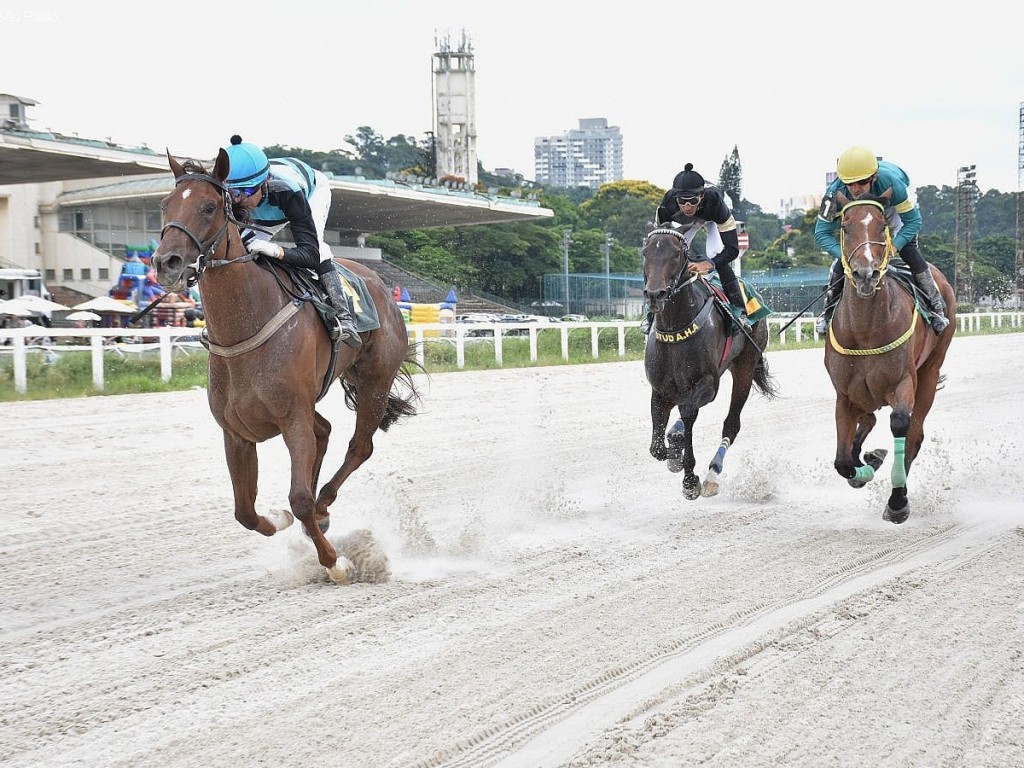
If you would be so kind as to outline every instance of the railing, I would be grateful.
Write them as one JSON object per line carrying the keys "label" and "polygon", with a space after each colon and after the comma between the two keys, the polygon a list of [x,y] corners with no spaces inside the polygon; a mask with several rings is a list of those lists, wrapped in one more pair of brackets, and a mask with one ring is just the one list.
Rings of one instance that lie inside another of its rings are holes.
{"label": "railing", "polygon": [[[0,329],[0,362],[8,355],[13,359],[15,389],[20,393],[28,391],[27,360],[29,354],[59,355],[66,352],[91,351],[93,386],[98,392],[104,389],[104,357],[108,354],[123,355],[159,351],[161,377],[166,383],[172,376],[173,350],[178,349],[202,351],[199,341],[200,329],[169,327],[154,329],[112,329],[42,328]],[[425,361],[425,344],[434,343],[454,345],[457,368],[465,367],[465,345],[477,343],[468,333],[483,328],[493,335],[483,339],[494,346],[495,363],[503,364],[504,345],[511,331],[527,331],[531,362],[538,360],[538,334],[557,332],[560,336],[561,358],[569,360],[569,334],[589,333],[592,358],[600,357],[599,338],[602,331],[616,334],[617,357],[626,357],[626,332],[638,333],[636,321],[617,320],[573,323],[449,323],[409,324],[410,341],[417,342],[417,359],[422,365]],[[814,332],[814,317],[807,316],[793,322],[782,336],[779,332],[790,319],[769,317],[769,348],[821,342],[821,338]],[[963,314],[957,317],[958,333],[974,333],[1005,328],[1024,330],[1024,311]],[[117,339],[135,339],[130,343],[118,343]],[[58,339],[68,339],[69,343],[57,344]]]}
{"label": "railing", "polygon": [[[15,391],[22,393],[27,392],[27,356],[31,353],[58,355],[65,352],[91,351],[93,386],[98,392],[104,389],[104,355],[108,353],[123,355],[130,351],[139,353],[159,349],[162,381],[170,380],[172,373],[172,352],[175,347],[199,347],[199,336],[201,329],[170,327],[151,329],[104,328],[100,329],[70,328],[42,328],[35,326],[27,328],[0,329],[0,344],[9,345],[0,347],[0,354],[10,354],[13,358]],[[116,339],[137,339],[137,343],[119,344]],[[56,339],[71,339],[71,344],[56,344]]]}

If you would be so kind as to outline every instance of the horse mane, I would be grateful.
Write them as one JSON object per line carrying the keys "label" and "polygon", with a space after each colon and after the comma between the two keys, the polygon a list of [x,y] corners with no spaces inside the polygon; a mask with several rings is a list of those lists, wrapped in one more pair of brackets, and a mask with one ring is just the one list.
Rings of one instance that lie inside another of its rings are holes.
{"label": "horse mane", "polygon": [[208,171],[200,162],[190,159],[186,159],[182,165],[182,169],[187,173],[193,173],[205,175],[209,175]]}

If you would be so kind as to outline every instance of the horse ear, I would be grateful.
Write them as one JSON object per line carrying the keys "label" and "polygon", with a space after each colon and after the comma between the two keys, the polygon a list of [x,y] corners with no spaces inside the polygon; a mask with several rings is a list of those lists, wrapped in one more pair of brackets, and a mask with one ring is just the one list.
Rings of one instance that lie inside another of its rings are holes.
{"label": "horse ear", "polygon": [[220,148],[215,164],[213,175],[222,182],[227,179],[230,169],[230,161],[226,151],[222,148]]}
{"label": "horse ear", "polygon": [[881,199],[887,201],[891,199],[893,195],[893,190],[891,186],[878,196]]}
{"label": "horse ear", "polygon": [[182,167],[171,154],[167,148],[166,152],[170,168],[176,179],[180,177],[185,173]]}
{"label": "horse ear", "polygon": [[851,201],[842,192],[838,191],[836,193],[836,199],[838,206],[840,210],[847,205]]}

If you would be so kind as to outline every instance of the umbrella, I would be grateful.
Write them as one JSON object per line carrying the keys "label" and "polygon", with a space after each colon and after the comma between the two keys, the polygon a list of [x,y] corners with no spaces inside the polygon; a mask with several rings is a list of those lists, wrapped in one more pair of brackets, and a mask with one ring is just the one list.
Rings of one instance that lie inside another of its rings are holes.
{"label": "umbrella", "polygon": [[4,315],[18,317],[29,317],[33,312],[24,305],[16,303],[12,301],[0,301],[0,315]]}
{"label": "umbrella", "polygon": [[123,302],[112,298],[108,296],[100,296],[76,305],[72,309],[79,310],[87,310],[99,313],[134,313],[136,310],[136,305]]}
{"label": "umbrella", "polygon": [[25,305],[30,311],[37,312],[48,312],[66,310],[70,308],[59,303],[48,300],[32,294],[24,294],[13,299],[10,301]]}
{"label": "umbrella", "polygon": [[65,319],[72,321],[97,321],[101,319],[101,316],[89,310],[78,310],[68,314]]}

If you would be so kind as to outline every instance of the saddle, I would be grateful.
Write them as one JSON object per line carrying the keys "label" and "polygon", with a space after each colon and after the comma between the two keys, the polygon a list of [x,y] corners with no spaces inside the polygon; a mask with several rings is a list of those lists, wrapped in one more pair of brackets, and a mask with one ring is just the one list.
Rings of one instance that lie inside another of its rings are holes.
{"label": "saddle", "polygon": [[[363,278],[334,260],[333,265],[341,278],[341,283],[350,301],[356,329],[359,333],[380,329],[380,323],[376,307]],[[308,295],[309,302],[315,309],[329,332],[337,325],[338,312],[330,303],[326,293],[319,281],[309,270],[285,265],[275,265],[282,267],[291,277],[299,293]]]}

